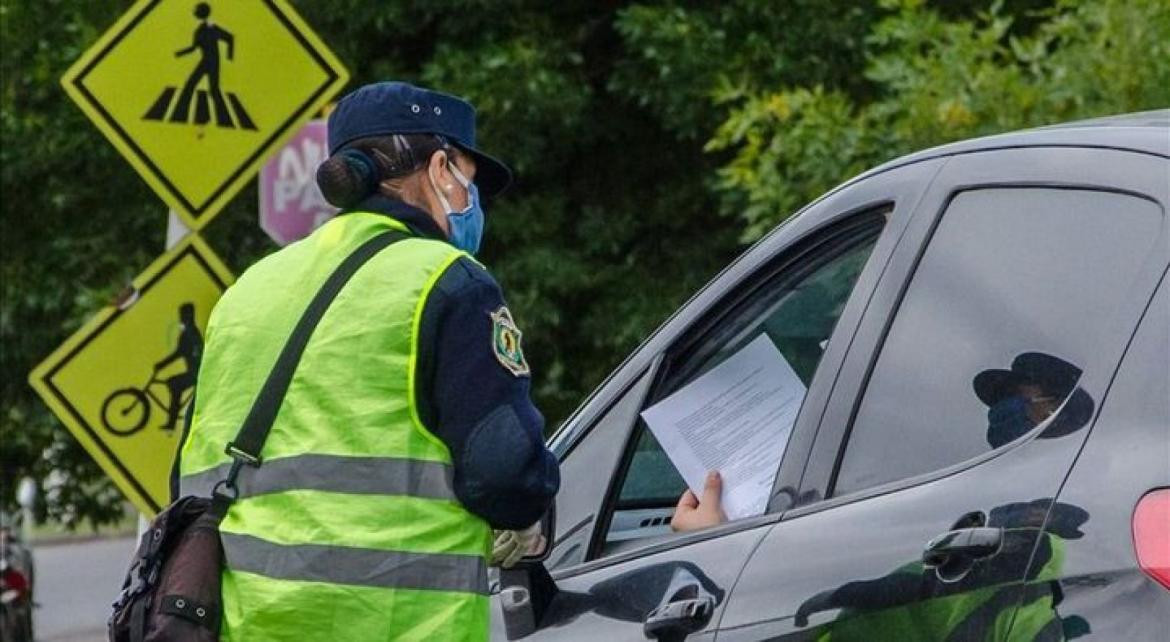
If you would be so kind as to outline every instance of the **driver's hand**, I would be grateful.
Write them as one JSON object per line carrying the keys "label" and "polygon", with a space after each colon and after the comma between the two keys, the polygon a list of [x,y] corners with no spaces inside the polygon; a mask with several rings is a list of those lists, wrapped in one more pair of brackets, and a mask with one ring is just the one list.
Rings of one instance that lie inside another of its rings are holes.
{"label": "driver's hand", "polygon": [[677,532],[688,532],[722,524],[727,521],[721,505],[722,479],[717,471],[710,471],[705,480],[701,502],[690,489],[686,490],[680,498],[671,521],[671,529]]}

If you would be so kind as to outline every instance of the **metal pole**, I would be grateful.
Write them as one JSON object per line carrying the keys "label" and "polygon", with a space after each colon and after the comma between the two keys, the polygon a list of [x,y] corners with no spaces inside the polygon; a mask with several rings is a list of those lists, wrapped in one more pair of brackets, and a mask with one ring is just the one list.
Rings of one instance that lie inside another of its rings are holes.
{"label": "metal pole", "polygon": [[[174,210],[169,210],[168,215],[165,242],[165,250],[168,251],[172,249],[177,245],[190,233],[190,229],[186,226]],[[149,525],[149,521],[144,514],[139,513],[137,530],[139,539],[144,534]]]}
{"label": "metal pole", "polygon": [[168,210],[168,218],[165,249],[169,251],[181,242],[190,232],[189,230],[174,210]]}

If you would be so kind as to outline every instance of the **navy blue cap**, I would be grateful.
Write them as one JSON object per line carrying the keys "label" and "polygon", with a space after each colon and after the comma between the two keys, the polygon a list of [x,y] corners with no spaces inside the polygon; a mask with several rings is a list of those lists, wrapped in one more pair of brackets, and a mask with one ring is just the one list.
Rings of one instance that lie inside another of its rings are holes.
{"label": "navy blue cap", "polygon": [[475,159],[477,168],[475,182],[481,192],[488,196],[499,194],[511,181],[511,170],[500,161],[476,148],[475,135],[475,110],[471,104],[457,97],[399,82],[381,82],[364,86],[343,97],[328,118],[328,143],[332,155],[349,143],[360,138],[393,134],[431,134],[440,135]]}
{"label": "navy blue cap", "polygon": [[1013,359],[1010,369],[988,369],[977,374],[973,381],[974,392],[984,404],[991,406],[1013,393],[1019,385],[1026,384],[1038,385],[1047,395],[1056,396],[1062,401],[1072,393],[1079,380],[1082,373],[1081,369],[1062,359],[1042,352],[1026,352],[1018,355]]}

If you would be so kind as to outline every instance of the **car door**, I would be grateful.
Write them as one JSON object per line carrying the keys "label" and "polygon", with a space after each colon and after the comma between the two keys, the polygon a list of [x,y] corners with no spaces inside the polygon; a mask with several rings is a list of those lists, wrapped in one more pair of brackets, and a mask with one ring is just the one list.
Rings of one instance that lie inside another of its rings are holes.
{"label": "car door", "polygon": [[[777,484],[797,487],[798,504],[787,511],[752,556],[730,599],[721,626],[719,640],[1001,640],[1064,636],[1058,578],[1066,539],[1079,538],[1091,516],[1082,508],[1053,500],[1087,434],[1124,350],[1166,260],[1166,221],[1160,205],[1142,193],[1165,165],[1135,153],[1098,149],[1022,148],[953,156],[932,184],[880,283],[840,371],[803,472],[781,471]],[[1046,518],[1061,529],[1042,531]]]}
{"label": "car door", "polygon": [[[1057,607],[1065,630],[1078,633],[1078,642],[1165,639],[1170,628],[1170,565],[1158,562],[1157,549],[1170,554],[1170,515],[1143,520],[1141,506],[1156,502],[1156,497],[1170,489],[1170,323],[1170,273],[1164,272],[1163,279],[1124,357],[1090,435],[1058,497],[1058,501],[1079,506],[1091,516],[1082,529],[1083,537],[1065,539],[1059,584],[1063,600]],[[1054,516],[1045,529],[1057,534],[1068,527]],[[1017,617],[1015,627],[1026,623],[1029,619]],[[1143,539],[1148,548],[1141,554]],[[1170,191],[1170,181],[1162,192]]]}
{"label": "car door", "polygon": [[[645,639],[647,619],[657,623],[659,639],[712,639],[728,595],[748,557],[779,516],[775,511],[691,533],[672,533],[668,523],[685,484],[640,417],[643,409],[675,392],[763,336],[768,338],[808,388],[788,442],[773,444],[783,455],[780,467],[802,468],[810,442],[806,425],[815,427],[834,377],[873,288],[910,216],[914,201],[934,173],[931,164],[890,173],[867,188],[818,203],[748,253],[679,312],[620,369],[552,441],[561,458],[562,488],[558,496],[554,548],[545,564],[558,590],[535,631],[524,635],[513,629],[510,637],[541,640]],[[501,640],[510,636],[499,599],[493,606],[493,636]],[[507,590],[508,573],[499,588]]]}

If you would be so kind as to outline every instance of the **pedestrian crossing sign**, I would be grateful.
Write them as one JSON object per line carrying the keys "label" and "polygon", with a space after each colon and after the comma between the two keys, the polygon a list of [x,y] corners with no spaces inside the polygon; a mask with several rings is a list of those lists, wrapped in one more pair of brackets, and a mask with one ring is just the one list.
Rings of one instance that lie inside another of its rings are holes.
{"label": "pedestrian crossing sign", "polygon": [[151,264],[113,303],[100,311],[31,372],[28,381],[48,406],[126,496],[144,514],[153,515],[169,502],[169,473],[183,429],[186,408],[193,398],[195,379],[202,354],[204,332],[211,310],[234,277],[197,234],[189,234],[181,243]]}
{"label": "pedestrian crossing sign", "polygon": [[285,0],[138,0],[61,78],[67,93],[171,209],[177,211],[191,229],[200,229],[248,182],[270,154],[286,142],[346,84],[349,73]]}

